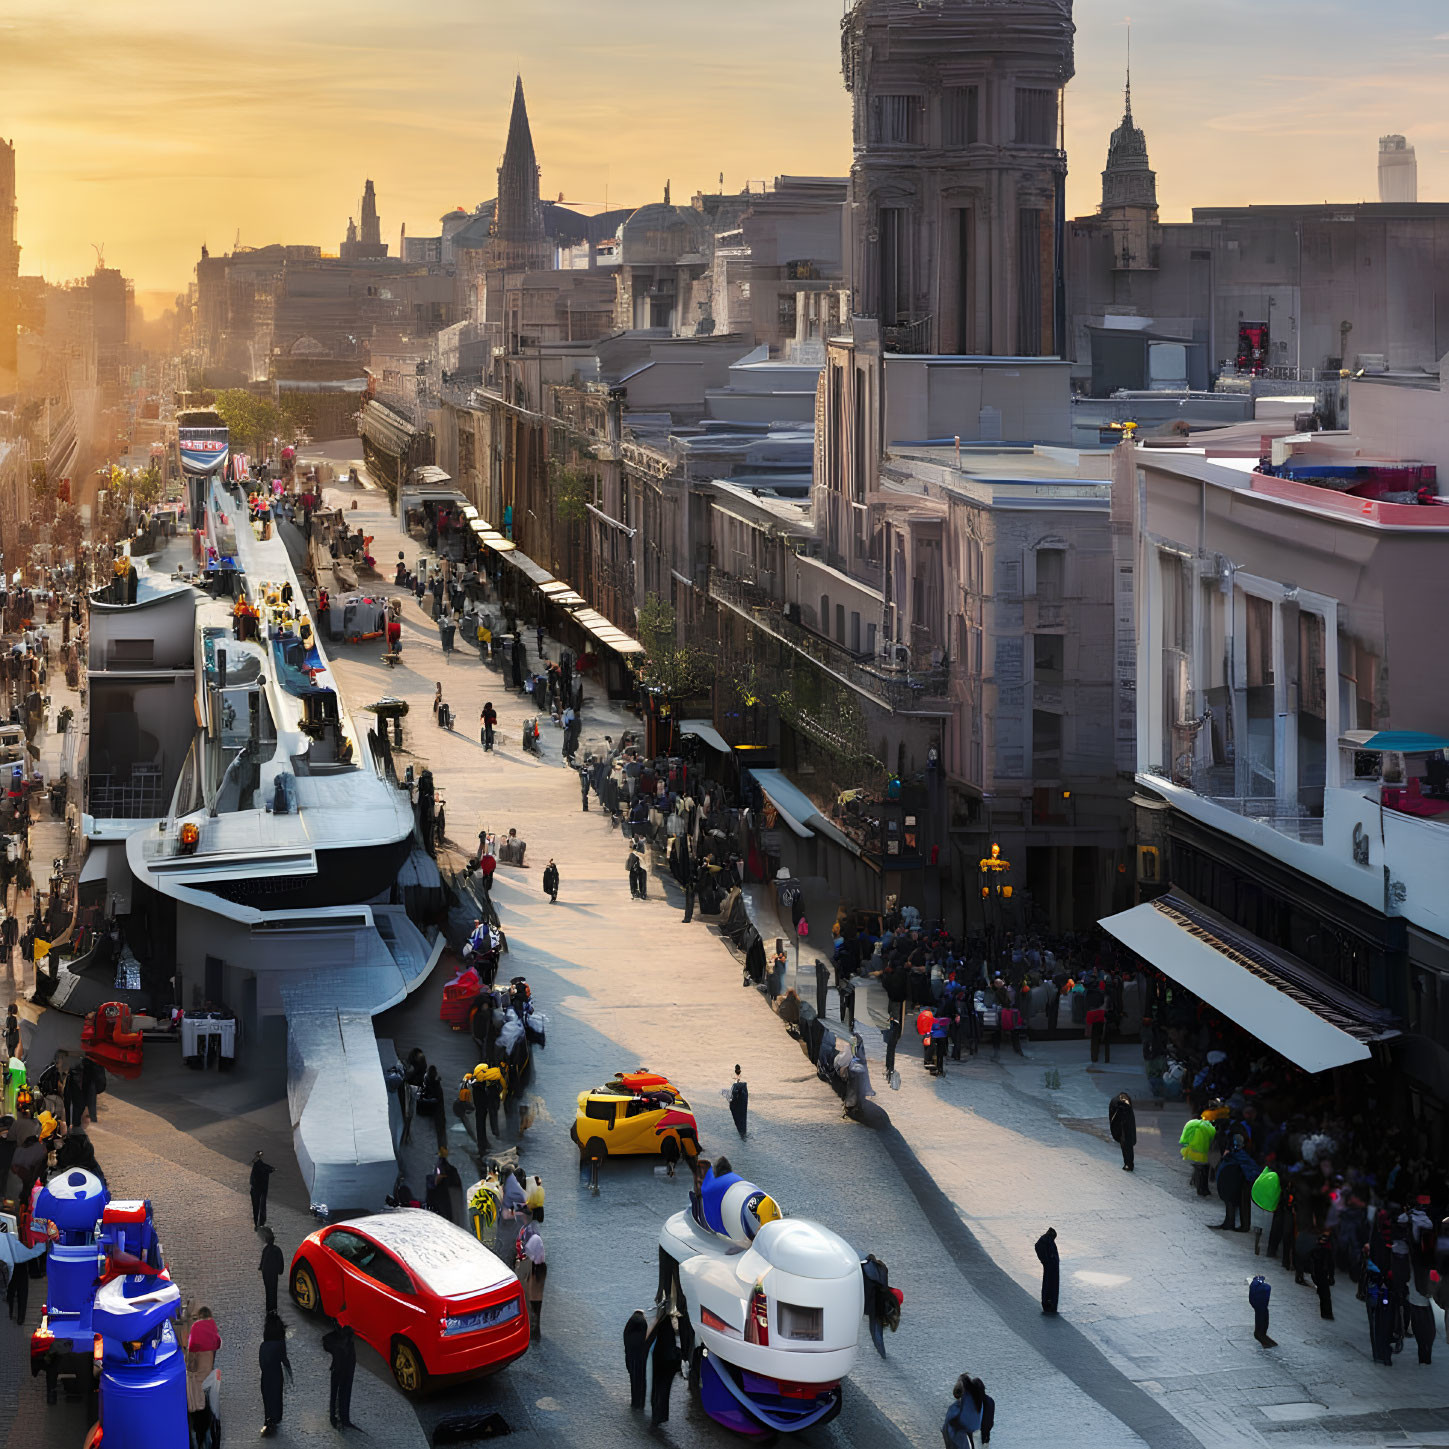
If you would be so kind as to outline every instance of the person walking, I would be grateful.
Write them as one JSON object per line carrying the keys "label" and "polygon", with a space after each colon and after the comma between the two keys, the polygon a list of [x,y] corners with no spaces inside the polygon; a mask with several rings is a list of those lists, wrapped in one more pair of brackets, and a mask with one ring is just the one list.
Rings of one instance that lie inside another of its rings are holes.
{"label": "person walking", "polygon": [[1136,1136],[1135,1111],[1128,1093],[1123,1091],[1109,1104],[1109,1129],[1113,1138],[1119,1145],[1123,1161],[1123,1171],[1134,1172],[1134,1155]]}
{"label": "person walking", "polygon": [[265,1310],[267,1314],[275,1314],[278,1310],[278,1282],[286,1267],[282,1251],[276,1244],[273,1231],[267,1228],[263,1230],[264,1244],[258,1269],[263,1278],[265,1293]]}
{"label": "person walking", "polygon": [[590,784],[588,769],[581,766],[578,770],[581,792],[581,806],[583,813],[588,813],[589,809],[588,801]]}
{"label": "person walking", "polygon": [[1371,1354],[1374,1363],[1393,1367],[1393,1335],[1394,1303],[1391,1287],[1375,1262],[1370,1258],[1367,1263],[1364,1289],[1370,1335]]}
{"label": "person walking", "polygon": [[747,1137],[748,1100],[748,1085],[742,1077],[742,1067],[737,1063],[734,1069],[734,1081],[726,1092],[730,1113],[740,1137],[743,1139]]}
{"label": "person walking", "polygon": [[653,1330],[653,1342],[651,1358],[652,1378],[650,1395],[651,1415],[651,1428],[656,1428],[668,1421],[670,1397],[674,1381],[680,1372],[681,1360],[673,1318],[669,1312],[661,1312]]}
{"label": "person walking", "polygon": [[264,1414],[264,1425],[261,1431],[261,1437],[274,1437],[283,1415],[284,1382],[291,1383],[293,1375],[286,1347],[286,1330],[282,1319],[276,1314],[268,1314],[265,1323],[262,1342],[259,1348],[259,1363]]}
{"label": "person walking", "polygon": [[1036,1241],[1035,1251],[1043,1269],[1041,1294],[1042,1312],[1049,1316],[1057,1315],[1058,1308],[1060,1269],[1056,1230],[1051,1227]]}
{"label": "person walking", "polygon": [[623,1332],[625,1363],[630,1385],[631,1408],[637,1410],[645,1407],[647,1381],[646,1376],[649,1327],[647,1318],[641,1310],[635,1310],[626,1322]]}
{"label": "person walking", "polygon": [[250,1167],[249,1180],[251,1204],[253,1213],[254,1229],[266,1225],[269,1178],[275,1169],[264,1161],[262,1150],[258,1149],[255,1154]]}
{"label": "person walking", "polygon": [[538,1342],[541,1338],[541,1310],[547,1273],[546,1250],[540,1227],[544,1215],[543,1208],[533,1209],[518,1239],[518,1262],[525,1267],[524,1285],[531,1316],[531,1342]]}
{"label": "person walking", "polygon": [[1334,1317],[1331,1290],[1335,1280],[1334,1252],[1330,1235],[1325,1231],[1319,1238],[1310,1256],[1310,1269],[1313,1284],[1318,1293],[1321,1319],[1332,1321]]}
{"label": "person walking", "polygon": [[1208,1184],[1208,1166],[1209,1154],[1216,1136],[1216,1129],[1213,1123],[1200,1117],[1193,1117],[1184,1126],[1179,1138],[1180,1154],[1191,1166],[1191,1179],[1198,1196],[1205,1197],[1209,1195]]}
{"label": "person walking", "polygon": [[647,899],[647,874],[636,851],[631,850],[628,857],[627,870],[630,884],[631,898],[636,899]]}
{"label": "person walking", "polygon": [[1253,1310],[1255,1327],[1253,1337],[1265,1348],[1277,1347],[1276,1342],[1269,1335],[1269,1304],[1271,1293],[1271,1286],[1261,1274],[1249,1280],[1249,1303]]}
{"label": "person walking", "polygon": [[485,702],[480,714],[481,734],[481,742],[486,752],[492,752],[498,716],[491,700]]}
{"label": "person walking", "polygon": [[559,871],[554,860],[551,856],[542,874],[542,887],[545,893],[549,895],[551,903],[556,903],[560,884]]}
{"label": "person walking", "polygon": [[446,1146],[447,1117],[445,1097],[437,1066],[428,1065],[418,1097],[417,1112],[430,1118],[434,1126],[436,1143],[439,1150]]}
{"label": "person walking", "polygon": [[203,1305],[198,1311],[195,1321],[191,1323],[186,1341],[189,1368],[191,1355],[197,1356],[199,1377],[209,1415],[209,1422],[213,1449],[220,1444],[220,1375],[215,1359],[222,1347],[222,1339],[210,1308]]}
{"label": "person walking", "polygon": [[537,651],[541,661],[546,658],[545,651],[545,627],[541,618],[536,625],[536,637]]}
{"label": "person walking", "polygon": [[982,1445],[988,1445],[994,1422],[994,1400],[986,1393],[984,1383],[979,1379],[963,1373],[953,1388],[953,1402],[948,1410],[941,1428],[946,1449],[970,1449],[974,1443],[973,1434],[980,1433]]}
{"label": "person walking", "polygon": [[346,1429],[356,1427],[350,1419],[350,1402],[356,1366],[355,1332],[350,1325],[339,1319],[335,1326],[321,1338],[322,1349],[330,1356],[329,1383],[329,1421],[334,1428]]}

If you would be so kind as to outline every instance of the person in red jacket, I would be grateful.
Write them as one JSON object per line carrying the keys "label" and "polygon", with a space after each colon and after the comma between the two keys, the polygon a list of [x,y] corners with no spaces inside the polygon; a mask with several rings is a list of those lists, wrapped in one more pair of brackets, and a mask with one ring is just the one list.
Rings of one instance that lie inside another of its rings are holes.
{"label": "person in red jacket", "polygon": [[386,633],[390,653],[400,654],[401,628],[400,622],[396,619],[390,618],[386,626]]}

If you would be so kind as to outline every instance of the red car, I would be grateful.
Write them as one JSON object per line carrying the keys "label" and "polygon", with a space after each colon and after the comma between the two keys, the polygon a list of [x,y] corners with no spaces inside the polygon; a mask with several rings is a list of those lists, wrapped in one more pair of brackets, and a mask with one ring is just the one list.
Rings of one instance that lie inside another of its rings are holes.
{"label": "red car", "polygon": [[523,1354],[530,1344],[530,1323],[520,1283],[504,1263],[468,1233],[435,1214],[416,1208],[362,1217],[322,1228],[305,1238],[291,1260],[290,1292],[301,1310],[346,1320],[358,1336],[388,1360],[398,1386],[408,1395],[419,1395],[433,1376],[492,1374]]}

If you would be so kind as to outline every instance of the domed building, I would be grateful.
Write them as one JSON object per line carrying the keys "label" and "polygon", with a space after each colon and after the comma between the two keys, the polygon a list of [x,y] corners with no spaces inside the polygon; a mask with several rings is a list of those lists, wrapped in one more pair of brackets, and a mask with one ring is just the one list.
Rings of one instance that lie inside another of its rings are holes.
{"label": "domed building", "polygon": [[622,329],[667,331],[674,336],[713,331],[709,270],[714,236],[702,214],[693,208],[670,205],[667,186],[664,202],[646,205],[633,212],[618,230],[619,271],[616,298],[616,325]]}

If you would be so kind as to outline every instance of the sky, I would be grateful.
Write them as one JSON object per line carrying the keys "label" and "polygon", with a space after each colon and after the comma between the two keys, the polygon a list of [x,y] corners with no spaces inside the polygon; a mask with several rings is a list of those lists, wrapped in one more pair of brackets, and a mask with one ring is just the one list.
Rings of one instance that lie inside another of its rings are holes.
{"label": "sky", "polygon": [[[779,174],[845,174],[849,166],[849,99],[840,82],[837,0],[388,0],[261,0],[210,6],[176,0],[0,0],[0,136],[16,142],[23,271],[59,281],[91,271],[98,246],[153,302],[186,287],[199,252],[282,241],[338,247],[368,176],[375,180],[384,238],[396,249],[400,223],[414,235],[435,234],[440,214],[493,196],[516,71],[523,75],[545,194],[589,210],[659,200],[667,179],[677,202],[702,189],[735,191]],[[1375,200],[1377,137],[1402,132],[1417,147],[1421,200],[1449,199],[1449,125],[1441,90],[1449,49],[1449,4],[1432,0],[1151,0],[1140,15],[1120,0],[1076,0],[1077,72],[1066,99],[1070,214],[1095,209],[1108,138],[1121,115],[1128,15],[1132,17],[1134,115],[1147,134],[1164,219],[1186,219],[1193,205]]]}

